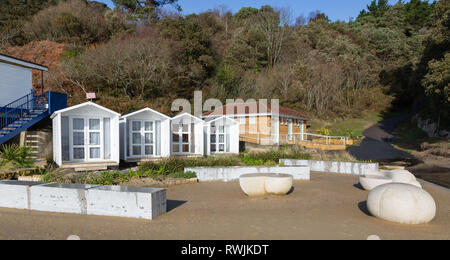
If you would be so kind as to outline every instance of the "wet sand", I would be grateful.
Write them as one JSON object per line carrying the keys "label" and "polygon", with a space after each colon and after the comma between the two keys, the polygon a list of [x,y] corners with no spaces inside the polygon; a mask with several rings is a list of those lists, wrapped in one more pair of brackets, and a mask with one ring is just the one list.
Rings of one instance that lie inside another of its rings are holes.
{"label": "wet sand", "polygon": [[294,191],[285,197],[249,198],[241,192],[238,182],[226,183],[207,183],[189,184],[171,187],[167,191],[169,212],[152,221],[122,218],[50,213],[0,208],[0,239],[65,239],[72,234],[84,239],[256,239],[365,239],[370,235],[376,235],[383,239],[450,239],[450,192],[427,184],[422,185],[434,198],[437,205],[437,216],[431,223],[423,225],[402,225],[381,220],[368,215],[365,204],[368,192],[360,189],[358,185],[358,177],[338,174],[312,173],[311,181],[295,181]]}

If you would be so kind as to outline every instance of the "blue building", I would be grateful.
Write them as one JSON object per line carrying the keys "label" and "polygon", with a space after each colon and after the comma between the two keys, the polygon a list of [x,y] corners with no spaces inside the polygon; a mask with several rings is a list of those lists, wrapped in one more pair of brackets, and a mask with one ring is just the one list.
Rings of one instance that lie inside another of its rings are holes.
{"label": "blue building", "polygon": [[[44,92],[43,78],[44,72],[48,71],[47,67],[42,65],[12,57],[4,54],[0,54],[0,145],[5,143],[26,130],[47,118],[54,112],[67,107],[67,98],[66,94],[51,92],[50,91]],[[32,70],[37,70],[41,72],[41,85],[39,90],[35,90],[32,85]]]}

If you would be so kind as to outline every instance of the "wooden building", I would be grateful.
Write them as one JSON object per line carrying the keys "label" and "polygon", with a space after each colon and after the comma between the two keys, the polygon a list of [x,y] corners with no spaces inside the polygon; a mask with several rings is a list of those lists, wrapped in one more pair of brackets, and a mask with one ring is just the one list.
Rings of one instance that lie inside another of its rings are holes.
{"label": "wooden building", "polygon": [[228,104],[203,114],[205,120],[211,117],[216,117],[221,115],[225,115],[238,121],[239,123],[239,131],[240,141],[263,145],[275,145],[287,143],[294,144],[306,139],[307,127],[307,122],[311,119],[303,114],[292,109],[280,106],[274,108],[269,104],[265,104],[261,102],[253,102],[249,103],[238,103]]}

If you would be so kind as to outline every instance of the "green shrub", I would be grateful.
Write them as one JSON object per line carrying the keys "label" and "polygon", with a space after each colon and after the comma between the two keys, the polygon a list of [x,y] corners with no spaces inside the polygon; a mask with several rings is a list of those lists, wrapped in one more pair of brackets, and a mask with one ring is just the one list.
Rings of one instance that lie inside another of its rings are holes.
{"label": "green shrub", "polygon": [[280,159],[309,159],[312,157],[308,154],[294,148],[289,150],[287,147],[278,151],[272,151],[257,153],[246,153],[239,155],[242,162],[247,165],[277,165]]}
{"label": "green shrub", "polygon": [[213,156],[205,158],[171,158],[165,159],[158,161],[145,163],[140,166],[140,170],[153,172],[158,175],[168,175],[172,173],[184,171],[185,167],[222,166],[232,166],[243,165],[238,156]]}
{"label": "green shrub", "polygon": [[321,135],[330,136],[331,134],[331,132],[329,128],[327,127],[321,127],[323,128],[319,128],[316,132],[317,132],[317,134]]}
{"label": "green shrub", "polygon": [[6,161],[12,161],[16,160],[17,157],[18,159],[18,154],[19,150],[18,148],[19,146],[15,144],[11,145],[3,145],[1,150],[0,153],[0,158]]}
{"label": "green shrub", "polygon": [[170,174],[169,176],[172,178],[181,178],[188,179],[195,178],[197,177],[195,172],[190,171],[184,172],[185,171],[181,171],[179,172],[175,172]]}

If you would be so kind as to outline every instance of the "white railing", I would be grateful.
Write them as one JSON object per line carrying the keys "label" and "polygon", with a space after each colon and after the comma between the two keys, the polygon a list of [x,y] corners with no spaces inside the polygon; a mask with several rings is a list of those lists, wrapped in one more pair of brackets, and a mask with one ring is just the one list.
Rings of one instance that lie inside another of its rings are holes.
{"label": "white railing", "polygon": [[249,141],[253,143],[270,145],[279,144],[283,144],[287,143],[292,144],[298,144],[302,142],[307,142],[320,144],[333,145],[349,145],[349,138],[344,136],[329,136],[316,134],[306,133],[302,134],[300,133],[286,134],[282,134],[278,135],[278,141],[276,135],[261,134],[257,132],[248,132],[240,135],[240,141]]}

